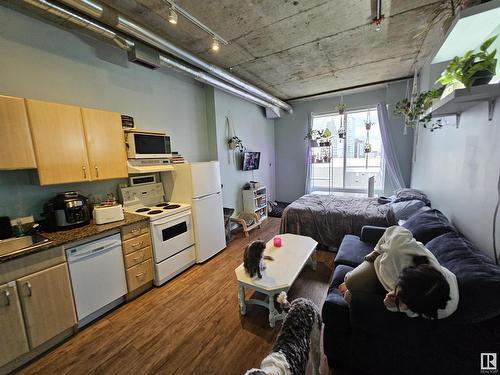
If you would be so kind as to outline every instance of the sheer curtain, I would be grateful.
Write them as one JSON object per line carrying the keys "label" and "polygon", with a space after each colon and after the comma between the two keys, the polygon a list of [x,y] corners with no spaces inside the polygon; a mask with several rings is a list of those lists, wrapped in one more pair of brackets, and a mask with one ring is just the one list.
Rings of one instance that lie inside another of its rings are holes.
{"label": "sheer curtain", "polygon": [[387,106],[385,102],[377,104],[378,117],[381,135],[385,161],[390,178],[394,188],[399,189],[406,187],[406,185],[402,175],[401,169],[390,134],[389,129],[391,125],[388,115]]}
{"label": "sheer curtain", "polygon": [[[310,147],[311,147],[311,143],[308,139],[307,141],[306,154],[306,173],[305,190],[305,194],[310,194],[312,189],[311,171],[311,167],[312,159]],[[312,121],[313,115],[311,112],[308,118],[308,125],[307,129],[308,131],[312,129]]]}

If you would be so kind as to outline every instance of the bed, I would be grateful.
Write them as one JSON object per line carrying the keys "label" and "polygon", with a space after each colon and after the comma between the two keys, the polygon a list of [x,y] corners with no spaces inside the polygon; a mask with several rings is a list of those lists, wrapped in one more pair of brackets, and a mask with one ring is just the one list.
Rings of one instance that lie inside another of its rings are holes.
{"label": "bed", "polygon": [[338,247],[346,234],[360,235],[361,229],[364,225],[374,225],[387,227],[398,224],[390,204],[379,204],[377,198],[358,198],[342,196],[309,194],[301,197],[291,204],[284,210],[281,222],[280,232],[298,234],[311,237],[323,246],[332,247]]}

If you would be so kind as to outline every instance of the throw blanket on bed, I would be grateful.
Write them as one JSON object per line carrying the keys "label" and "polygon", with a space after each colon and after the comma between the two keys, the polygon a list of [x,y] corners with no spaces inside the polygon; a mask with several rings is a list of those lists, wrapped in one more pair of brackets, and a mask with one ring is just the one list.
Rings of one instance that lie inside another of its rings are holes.
{"label": "throw blanket on bed", "polygon": [[382,205],[378,203],[377,198],[358,198],[330,195],[319,195],[309,194],[301,197],[286,208],[282,216],[280,233],[292,233],[311,237],[319,243],[326,246],[338,247],[346,234],[360,235],[363,225],[371,225],[387,227],[397,224],[390,205]]}

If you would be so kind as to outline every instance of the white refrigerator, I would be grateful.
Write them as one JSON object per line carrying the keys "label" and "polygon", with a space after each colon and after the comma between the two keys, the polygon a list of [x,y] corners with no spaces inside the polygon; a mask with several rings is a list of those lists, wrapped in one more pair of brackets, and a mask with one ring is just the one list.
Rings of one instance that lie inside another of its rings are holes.
{"label": "white refrigerator", "polygon": [[197,263],[204,262],[225,248],[226,244],[223,211],[223,206],[221,190],[220,170],[218,161],[204,162],[175,165],[173,172],[166,172],[162,173],[162,178],[164,185],[167,199],[173,202],[190,203],[192,207],[194,234],[195,232],[195,243]]}

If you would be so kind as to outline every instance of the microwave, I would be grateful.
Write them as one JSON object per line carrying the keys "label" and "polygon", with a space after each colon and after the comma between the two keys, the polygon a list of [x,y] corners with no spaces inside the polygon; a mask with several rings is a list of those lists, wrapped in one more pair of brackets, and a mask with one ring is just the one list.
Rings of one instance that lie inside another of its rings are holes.
{"label": "microwave", "polygon": [[125,140],[127,151],[128,159],[157,158],[168,158],[172,157],[170,140],[170,136],[166,135],[165,133],[139,130],[135,129],[133,130],[125,130]]}

